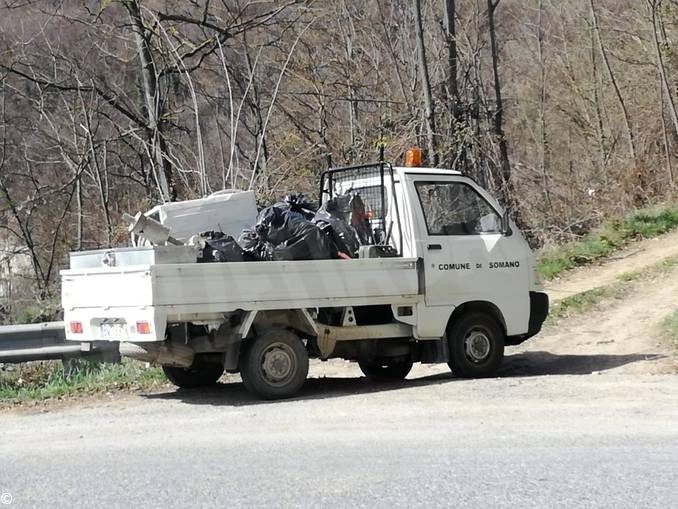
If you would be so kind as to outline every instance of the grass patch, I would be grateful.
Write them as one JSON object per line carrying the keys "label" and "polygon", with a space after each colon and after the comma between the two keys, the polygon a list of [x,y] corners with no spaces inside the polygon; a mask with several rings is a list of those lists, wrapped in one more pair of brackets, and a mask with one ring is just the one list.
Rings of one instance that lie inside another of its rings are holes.
{"label": "grass patch", "polygon": [[593,262],[608,255],[627,244],[631,240],[654,237],[678,227],[678,207],[665,207],[638,211],[621,220],[612,220],[605,223],[598,229],[584,236],[579,240],[556,247],[543,250],[538,256],[537,269],[541,277],[546,280],[551,279],[566,270]]}
{"label": "grass patch", "polygon": [[618,296],[624,289],[624,284],[616,283],[611,285],[596,288],[579,293],[561,300],[551,305],[546,323],[553,323],[560,319],[584,312],[601,302],[602,300]]}
{"label": "grass patch", "polygon": [[38,323],[42,322],[55,321],[60,319],[61,302],[59,298],[55,297],[51,297],[41,301],[35,301],[23,307],[14,314],[14,316],[8,316],[10,323]]}
{"label": "grass patch", "polygon": [[663,326],[667,332],[669,337],[672,341],[675,348],[678,348],[678,308],[673,313],[668,316],[663,322]]}
{"label": "grass patch", "polygon": [[166,378],[159,367],[146,368],[144,363],[125,359],[121,364],[99,364],[81,360],[70,374],[66,375],[60,362],[53,361],[18,365],[14,370],[0,371],[0,402],[19,402],[57,398],[76,394],[81,395],[123,390],[129,391],[138,390],[146,390],[166,384]]}

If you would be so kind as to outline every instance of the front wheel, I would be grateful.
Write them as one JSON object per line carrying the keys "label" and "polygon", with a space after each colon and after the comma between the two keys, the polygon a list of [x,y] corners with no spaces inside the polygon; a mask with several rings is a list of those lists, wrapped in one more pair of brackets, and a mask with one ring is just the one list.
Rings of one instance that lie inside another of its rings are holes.
{"label": "front wheel", "polygon": [[412,368],[413,364],[410,360],[386,360],[381,362],[372,362],[368,363],[364,362],[359,362],[359,366],[361,370],[368,378],[378,380],[403,380],[408,375]]}
{"label": "front wheel", "polygon": [[256,337],[250,345],[244,351],[240,369],[243,382],[247,390],[256,395],[266,399],[280,399],[293,396],[302,386],[307,376],[309,367],[309,357],[305,346],[297,336],[290,331],[282,329],[267,330]]}
{"label": "front wheel", "polygon": [[188,368],[163,365],[162,367],[163,371],[169,380],[175,385],[181,388],[195,388],[213,385],[217,382],[222,375],[224,370],[223,365],[220,363],[205,361],[197,355],[192,365]]}
{"label": "front wheel", "polygon": [[494,318],[483,313],[470,313],[454,321],[448,328],[447,334],[450,357],[449,367],[455,375],[468,378],[486,377],[492,375],[500,366],[504,353],[504,335],[501,327]]}

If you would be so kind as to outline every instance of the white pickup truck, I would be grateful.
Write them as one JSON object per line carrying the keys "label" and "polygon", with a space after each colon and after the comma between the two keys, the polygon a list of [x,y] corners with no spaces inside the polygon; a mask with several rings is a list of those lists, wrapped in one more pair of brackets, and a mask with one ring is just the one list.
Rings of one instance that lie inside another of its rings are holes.
{"label": "white pickup truck", "polygon": [[286,398],[300,390],[308,374],[309,358],[355,360],[369,378],[405,379],[414,362],[448,363],[454,375],[477,378],[493,374],[502,362],[505,345],[518,345],[538,332],[548,313],[548,298],[539,285],[530,247],[499,204],[471,179],[455,171],[428,168],[392,167],[388,162],[328,170],[321,177],[320,203],[337,193],[359,192],[372,212],[371,226],[381,231],[381,246],[364,246],[356,259],[197,263],[197,247],[185,245],[157,245],[71,253],[71,268],[62,272],[62,298],[67,339],[95,349],[100,342],[118,342],[120,355],[160,364],[171,382],[186,389],[215,383],[224,372],[240,372],[246,388],[262,398]]}

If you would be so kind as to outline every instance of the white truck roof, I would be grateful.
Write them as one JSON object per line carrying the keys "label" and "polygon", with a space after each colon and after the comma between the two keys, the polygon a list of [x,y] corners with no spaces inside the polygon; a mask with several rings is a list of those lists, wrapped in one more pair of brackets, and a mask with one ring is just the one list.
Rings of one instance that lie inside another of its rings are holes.
{"label": "white truck roof", "polygon": [[412,174],[422,174],[447,175],[452,176],[463,175],[460,171],[455,170],[435,168],[415,167],[394,167],[394,171]]}

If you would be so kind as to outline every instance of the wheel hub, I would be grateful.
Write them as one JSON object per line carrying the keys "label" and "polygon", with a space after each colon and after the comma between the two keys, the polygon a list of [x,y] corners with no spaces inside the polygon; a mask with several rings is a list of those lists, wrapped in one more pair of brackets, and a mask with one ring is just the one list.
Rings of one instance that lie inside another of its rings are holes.
{"label": "wheel hub", "polygon": [[264,352],[262,358],[262,370],[265,377],[271,384],[281,384],[291,377],[296,369],[296,365],[293,354],[290,350],[288,346],[282,343],[276,343],[271,345]]}
{"label": "wheel hub", "polygon": [[491,343],[489,338],[483,331],[473,330],[465,337],[465,351],[468,359],[476,363],[483,362],[489,356],[491,348]]}

